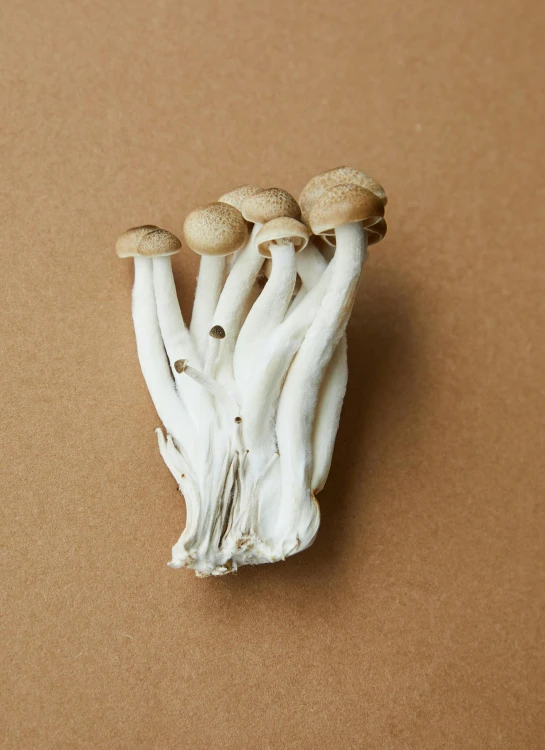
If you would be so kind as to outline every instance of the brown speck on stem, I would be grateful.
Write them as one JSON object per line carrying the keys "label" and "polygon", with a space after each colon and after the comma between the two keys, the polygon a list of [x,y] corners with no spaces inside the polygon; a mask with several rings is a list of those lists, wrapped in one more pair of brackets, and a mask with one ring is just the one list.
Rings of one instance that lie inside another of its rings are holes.
{"label": "brown speck on stem", "polygon": [[176,371],[176,372],[180,374],[184,372],[186,368],[186,360],[181,359],[176,361],[175,360],[174,367]]}
{"label": "brown speck on stem", "polygon": [[234,421],[236,422],[234,423],[240,424],[242,422],[242,418],[239,416],[237,416]]}
{"label": "brown speck on stem", "polygon": [[212,328],[209,332],[210,336],[217,339],[224,339],[226,334],[224,328],[218,325],[216,325],[212,327]]}

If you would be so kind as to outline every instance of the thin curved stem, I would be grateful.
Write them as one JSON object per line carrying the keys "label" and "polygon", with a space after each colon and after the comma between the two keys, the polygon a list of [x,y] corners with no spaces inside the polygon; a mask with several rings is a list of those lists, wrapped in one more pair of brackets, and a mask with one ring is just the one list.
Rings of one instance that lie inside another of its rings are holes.
{"label": "thin curved stem", "polygon": [[255,237],[261,225],[255,224],[247,244],[240,253],[227,278],[219,299],[212,321],[212,326],[221,326],[225,332],[225,337],[222,341],[218,363],[221,377],[229,381],[233,380],[232,361],[236,342],[242,323],[246,300],[250,293],[264,260],[255,247]]}
{"label": "thin curved stem", "polygon": [[274,330],[244,390],[243,414],[246,438],[249,444],[263,448],[268,455],[275,450],[274,419],[275,409],[286,375],[294,357],[298,350],[309,327],[317,314],[326,291],[335,263],[333,262],[324,272],[318,282],[306,296],[299,307]]}
{"label": "thin curved stem", "polygon": [[201,359],[205,357],[209,331],[212,326],[212,321],[220,295],[223,283],[226,265],[226,257],[201,256],[198,278],[190,326],[190,332],[195,342]]}
{"label": "thin curved stem", "polygon": [[292,314],[306,296],[311,288],[315,286],[328,264],[324,257],[316,247],[311,240],[305,249],[296,255],[296,266],[297,272],[302,282],[301,288],[293,300],[288,310],[288,315]]}
{"label": "thin curved stem", "polygon": [[336,437],[340,421],[340,417],[348,380],[347,345],[346,334],[343,334],[326,369],[320,388],[312,434],[312,464],[311,487],[315,495],[321,491],[325,485],[331,466]]}
{"label": "thin curved stem", "polygon": [[367,247],[367,235],[360,222],[338,228],[336,232],[337,244],[336,255],[330,266],[334,268],[331,280],[318,312],[307,333],[287,376],[279,403],[276,426],[276,431],[281,459],[282,489],[280,516],[285,512],[281,509],[291,508],[296,512],[305,501],[303,493],[311,490],[312,468],[312,433],[320,388],[326,368],[345,330],[354,302]]}
{"label": "thin curved stem", "polygon": [[192,383],[184,383],[174,368],[174,363],[181,359],[191,359],[196,365],[200,367],[200,359],[195,345],[185,324],[180,308],[173,276],[170,256],[153,258],[153,279],[157,312],[161,334],[179,394],[194,424],[198,417],[195,407],[195,398],[198,392]]}
{"label": "thin curved stem", "polygon": [[[340,420],[340,416],[348,379],[347,346],[346,334],[343,334],[326,369],[320,388],[312,436],[312,469],[311,486],[315,494],[322,490],[325,484],[330,470],[335,442]],[[313,246],[309,246],[297,256],[297,269],[305,288],[310,289],[315,285],[328,264],[322,254]]]}
{"label": "thin curved stem", "polygon": [[295,251],[293,243],[287,243],[283,245],[275,245],[271,243],[272,269],[270,277],[265,287],[251,309],[237,339],[234,357],[234,372],[237,385],[242,387],[249,376],[251,369],[251,361],[256,358],[272,331],[283,321],[291,299],[296,280]]}
{"label": "thin curved stem", "polygon": [[190,423],[189,416],[178,396],[164,347],[157,315],[153,278],[153,264],[150,258],[135,257],[135,279],[132,297],[132,310],[138,355],[142,372],[149,392],[158,414],[166,429],[187,451],[188,447],[183,428]]}

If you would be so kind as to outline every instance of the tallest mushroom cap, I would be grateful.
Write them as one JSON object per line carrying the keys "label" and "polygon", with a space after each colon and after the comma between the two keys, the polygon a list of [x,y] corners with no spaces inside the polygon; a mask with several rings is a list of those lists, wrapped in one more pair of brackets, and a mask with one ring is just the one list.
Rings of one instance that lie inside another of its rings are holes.
{"label": "tallest mushroom cap", "polygon": [[362,171],[350,167],[342,166],[327,171],[313,177],[303,189],[299,197],[299,201],[304,220],[308,220],[309,215],[312,208],[317,199],[327,190],[337,185],[344,184],[351,184],[358,185],[368,190],[376,195],[385,206],[387,203],[387,197],[383,187],[372,178]]}
{"label": "tallest mushroom cap", "polygon": [[360,186],[351,184],[336,185],[326,191],[317,199],[312,208],[309,219],[312,230],[315,234],[328,233],[340,226],[360,221],[364,227],[370,227],[380,222],[384,215],[384,206],[380,199],[369,190]]}

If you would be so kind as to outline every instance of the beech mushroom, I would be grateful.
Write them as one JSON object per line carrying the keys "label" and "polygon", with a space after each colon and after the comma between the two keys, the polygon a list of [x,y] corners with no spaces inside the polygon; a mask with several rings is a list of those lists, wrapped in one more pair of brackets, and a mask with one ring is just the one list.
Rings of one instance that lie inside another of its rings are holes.
{"label": "beech mushroom", "polygon": [[[337,248],[332,264],[333,270],[327,291],[323,299],[318,313],[309,328],[286,378],[278,409],[276,429],[280,454],[287,458],[281,463],[282,477],[281,519],[288,515],[290,528],[296,529],[307,524],[307,517],[312,519],[312,502],[314,498],[310,484],[312,477],[312,433],[320,386],[327,366],[344,332],[354,301],[366,253],[367,243],[366,227],[377,223],[384,215],[384,204],[373,192],[356,185],[338,185],[324,192],[313,205],[309,219],[313,233],[320,234],[334,229]],[[287,540],[288,549],[293,540]],[[293,413],[299,416],[293,421]]]}
{"label": "beech mushroom", "polygon": [[128,229],[116,242],[116,252],[120,258],[133,257],[135,269],[135,280],[133,290],[132,311],[138,355],[145,381],[159,416],[168,432],[182,445],[187,446],[184,436],[184,431],[190,423],[189,415],[184,405],[177,396],[168,361],[166,356],[157,313],[156,298],[153,280],[153,258],[167,257],[177,252],[182,245],[174,235],[150,225]]}
{"label": "beech mushroom", "polygon": [[[115,244],[119,256],[135,258],[133,313],[138,353],[145,380],[167,434],[156,430],[160,453],[184,496],[187,510],[186,527],[172,551],[171,568],[192,568],[198,576],[225,575],[243,565],[278,561],[309,546],[317,534],[321,515],[315,497],[327,479],[346,383],[346,324],[352,307],[368,245],[385,235],[384,207],[386,200],[378,184],[358,171],[343,167],[312,179],[302,194],[305,224],[296,200],[284,190],[243,185],[221,196],[220,200],[190,212],[184,224],[184,237],[189,247],[202,256],[191,327],[185,326],[177,298],[169,255],[180,249],[180,242],[170,233],[151,225],[129,229]],[[335,255],[329,263],[311,240],[309,227],[317,235],[335,239]],[[256,280],[266,259],[270,265],[267,282],[260,291]],[[303,286],[294,299],[293,292],[298,278]]]}
{"label": "beech mushroom", "polygon": [[184,236],[188,246],[202,257],[191,325],[191,332],[198,344],[200,351],[205,357],[205,371],[209,372],[213,369],[219,346],[219,338],[212,335],[212,341],[206,339],[206,335],[214,325],[212,321],[221,291],[225,266],[225,257],[241,249],[247,241],[247,226],[239,210],[226,203],[215,202],[194,210],[189,214],[184,223]]}

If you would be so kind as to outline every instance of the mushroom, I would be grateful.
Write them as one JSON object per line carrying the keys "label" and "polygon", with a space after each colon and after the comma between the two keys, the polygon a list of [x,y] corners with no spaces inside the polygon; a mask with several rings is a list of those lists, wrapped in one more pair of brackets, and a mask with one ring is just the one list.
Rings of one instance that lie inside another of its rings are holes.
{"label": "mushroom", "polygon": [[[225,268],[225,257],[241,249],[245,244],[248,237],[247,226],[239,210],[227,203],[217,202],[195,209],[186,218],[183,229],[184,237],[189,247],[201,256],[201,260],[194,306],[190,329],[202,356],[211,358],[205,365],[205,370],[211,369],[220,344],[213,344],[206,336],[214,325],[212,321],[222,287]],[[217,338],[212,337],[214,341],[219,342]]]}
{"label": "mushroom", "polygon": [[317,234],[335,230],[337,250],[331,265],[332,271],[327,290],[317,314],[309,328],[288,373],[280,398],[276,424],[279,452],[285,459],[281,463],[282,479],[281,509],[279,516],[293,530],[307,525],[307,517],[312,518],[313,496],[311,485],[312,473],[312,434],[320,387],[327,367],[344,332],[354,301],[366,254],[367,238],[365,227],[375,225],[384,215],[384,204],[374,193],[357,185],[336,185],[323,193],[313,205],[309,218],[312,231]]}
{"label": "mushroom", "polygon": [[383,187],[372,178],[362,171],[348,167],[342,166],[324,172],[312,178],[303,189],[300,195],[299,199],[303,220],[308,223],[311,209],[318,198],[327,190],[337,185],[344,184],[351,184],[366,188],[376,195],[383,202],[384,206],[387,204],[387,197]]}
{"label": "mushroom", "polygon": [[234,374],[238,385],[242,388],[252,358],[259,355],[259,350],[274,328],[283,321],[292,297],[296,280],[295,254],[304,249],[308,243],[309,232],[306,226],[295,219],[287,217],[278,217],[269,221],[261,227],[254,240],[260,255],[272,260],[272,270],[269,280],[248,315],[238,337],[234,357]]}
{"label": "mushroom", "polygon": [[[326,370],[320,390],[313,431],[312,446],[313,463],[312,486],[315,493],[319,492],[325,484],[331,464],[337,430],[348,377],[347,350],[346,337],[344,334]],[[383,188],[374,180],[363,172],[346,167],[340,167],[312,178],[302,192],[300,200],[306,211],[310,210],[319,196],[338,181],[342,184],[349,179],[352,184],[358,184],[371,190],[386,206],[387,198]],[[386,222],[383,218],[379,222],[367,228],[369,246],[382,240],[386,232]],[[330,237],[322,236],[329,243],[322,248],[322,252],[329,261],[333,255],[335,246]],[[306,261],[306,252],[297,257],[300,264]],[[298,269],[299,274],[304,275],[304,269]]]}
{"label": "mushroom", "polygon": [[146,384],[158,414],[166,429],[188,453],[192,453],[189,444],[186,440],[184,428],[191,424],[190,416],[177,394],[165,350],[157,313],[153,273],[153,259],[161,259],[177,252],[182,245],[175,236],[152,225],[146,225],[141,227],[131,228],[119,237],[116,244],[116,252],[120,258],[134,257],[135,279],[133,290],[132,305],[133,319],[139,360]]}

